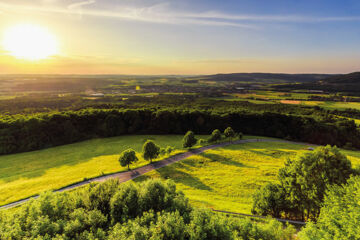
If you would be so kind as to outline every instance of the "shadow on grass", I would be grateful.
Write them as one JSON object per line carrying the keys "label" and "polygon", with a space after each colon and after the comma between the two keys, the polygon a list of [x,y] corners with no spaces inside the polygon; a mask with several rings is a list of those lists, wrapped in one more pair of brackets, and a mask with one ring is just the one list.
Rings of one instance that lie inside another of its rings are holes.
{"label": "shadow on grass", "polygon": [[206,152],[202,154],[202,155],[207,158],[211,161],[215,161],[225,165],[229,165],[237,167],[248,168],[253,168],[253,167],[246,165],[240,162],[235,161],[230,158],[225,157],[221,155],[212,153],[206,153]]}
{"label": "shadow on grass", "polygon": [[274,149],[264,150],[257,150],[253,149],[251,150],[247,150],[253,153],[270,157],[277,158],[283,157],[285,156],[289,157],[292,156],[296,156],[297,152],[291,151],[283,151]]}
{"label": "shadow on grass", "polygon": [[[155,170],[160,176],[160,178],[165,179],[170,179],[174,181],[176,183],[180,183],[189,187],[194,188],[201,190],[212,191],[213,189],[202,182],[199,178],[195,177],[190,174],[180,170],[176,167],[172,166],[166,166],[166,167],[159,169]],[[152,177],[148,175],[144,175],[139,177],[133,180],[136,182],[141,182],[152,178]]]}

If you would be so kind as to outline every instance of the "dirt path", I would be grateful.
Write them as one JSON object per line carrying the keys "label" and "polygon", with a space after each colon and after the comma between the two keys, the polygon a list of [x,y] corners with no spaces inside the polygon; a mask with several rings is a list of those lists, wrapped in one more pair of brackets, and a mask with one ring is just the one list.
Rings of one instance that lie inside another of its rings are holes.
{"label": "dirt path", "polygon": [[[245,143],[260,142],[284,142],[286,143],[310,145],[305,143],[287,141],[283,140],[269,139],[247,139],[245,140],[239,140],[231,142],[225,142],[190,150],[190,151],[167,158],[163,160],[129,171],[116,173],[98,177],[94,178],[71,185],[54,191],[55,192],[61,192],[74,189],[81,186],[94,182],[102,182],[111,179],[116,178],[121,182],[125,182],[133,179],[153,170],[160,168],[187,158],[191,156],[196,155],[202,153],[207,150],[225,146],[230,145]],[[39,197],[38,195],[1,206],[0,205],[0,210],[17,206],[26,202],[33,198],[35,199]]]}

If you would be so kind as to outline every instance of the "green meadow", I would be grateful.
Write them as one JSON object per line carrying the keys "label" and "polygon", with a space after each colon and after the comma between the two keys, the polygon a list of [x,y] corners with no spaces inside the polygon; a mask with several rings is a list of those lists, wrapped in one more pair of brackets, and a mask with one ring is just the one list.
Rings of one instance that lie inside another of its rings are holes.
{"label": "green meadow", "polygon": [[[299,153],[307,151],[308,146],[304,145],[279,142],[257,142],[243,144],[233,145],[207,151],[204,153],[148,173],[134,180],[135,182],[143,181],[149,178],[155,178],[170,179],[174,180],[178,188],[183,191],[190,200],[193,205],[197,206],[243,213],[250,213],[252,204],[252,196],[255,191],[268,182],[276,182],[278,170],[282,167],[287,158],[293,158]],[[360,164],[360,153],[353,151],[343,151],[355,166]]]}
{"label": "green meadow", "polygon": [[[250,212],[251,200],[251,195],[266,182],[277,181],[276,175],[278,170],[283,164],[287,157],[292,157],[302,151],[307,151],[305,145],[274,142],[258,142],[234,145],[210,150],[204,153],[157,170],[135,180],[140,181],[150,177],[172,178],[190,199],[193,204],[199,206],[212,207],[216,209],[246,212]],[[134,135],[110,138],[96,139],[37,151],[0,156],[0,205],[2,205],[35,195],[45,191],[58,189],[83,180],[111,173],[126,171],[127,167],[121,167],[118,161],[119,154],[127,148],[132,148],[138,152],[139,161],[131,166],[132,169],[146,165],[150,162],[144,160],[140,154],[143,143],[148,139],[152,139],[162,147],[171,146],[175,148],[171,155],[186,151],[181,147],[182,135]],[[354,164],[360,164],[360,153],[351,151],[345,151]],[[266,137],[246,136],[245,139]],[[169,156],[161,156],[157,161]],[[209,136],[196,136],[201,139]]]}
{"label": "green meadow", "polygon": [[[2,205],[38,194],[44,191],[57,189],[77,182],[82,181],[86,178],[91,178],[105,174],[128,170],[120,166],[118,159],[121,152],[128,148],[133,148],[135,151],[140,152],[143,144],[147,139],[153,139],[156,143],[162,147],[171,146],[177,149],[171,154],[175,154],[185,151],[181,149],[181,141],[183,136],[177,135],[158,135],[154,136],[140,135],[134,135],[130,136],[125,136],[101,139],[95,139],[78,143],[51,148],[37,151],[8,155],[0,156],[0,205]],[[135,168],[149,164],[139,155],[139,161],[130,167]]]}

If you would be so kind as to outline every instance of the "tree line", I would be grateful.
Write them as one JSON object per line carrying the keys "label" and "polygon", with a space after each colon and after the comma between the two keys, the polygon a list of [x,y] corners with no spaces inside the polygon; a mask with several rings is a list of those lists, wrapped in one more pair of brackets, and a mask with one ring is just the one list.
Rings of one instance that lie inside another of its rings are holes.
{"label": "tree line", "polygon": [[241,111],[223,112],[201,110],[155,110],[151,109],[119,110],[103,110],[85,109],[87,110],[45,113],[30,115],[22,115],[0,116],[0,154],[5,154],[35,150],[71,143],[97,137],[109,137],[130,134],[184,134],[189,129],[198,134],[207,134],[214,129],[224,130],[228,126],[232,126],[236,132],[247,134],[282,138],[324,145],[328,144],[343,147],[346,143],[348,147],[360,148],[360,131],[354,122],[343,119],[336,121],[318,120],[308,116],[298,116],[278,113]]}
{"label": "tree line", "polygon": [[[188,131],[184,136],[182,140],[182,144],[183,148],[187,148],[189,149],[193,147],[196,143],[202,144],[206,142],[211,143],[217,142],[224,138],[231,140],[235,137],[237,137],[241,140],[243,136],[242,133],[236,133],[231,127],[227,127],[224,131],[224,137],[218,129],[214,130],[210,136],[208,140],[201,139],[197,139],[193,131]],[[152,160],[157,158],[161,154],[169,154],[172,152],[173,148],[169,146],[165,148],[161,148],[152,140],[148,140],[143,144],[142,151],[142,157],[146,160],[150,161],[152,164]],[[138,161],[138,158],[134,149],[129,148],[120,153],[119,162],[122,167],[127,166],[130,171],[130,165]]]}

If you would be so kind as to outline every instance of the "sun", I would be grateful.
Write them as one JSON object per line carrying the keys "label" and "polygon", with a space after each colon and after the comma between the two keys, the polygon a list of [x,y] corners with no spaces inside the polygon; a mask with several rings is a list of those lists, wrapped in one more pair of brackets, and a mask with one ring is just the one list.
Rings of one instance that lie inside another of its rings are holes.
{"label": "sun", "polygon": [[20,24],[12,27],[6,30],[4,34],[3,45],[5,51],[9,52],[9,54],[17,58],[27,60],[33,61],[45,59],[58,53],[58,46],[57,41],[54,35],[46,29],[40,26],[29,24]]}

